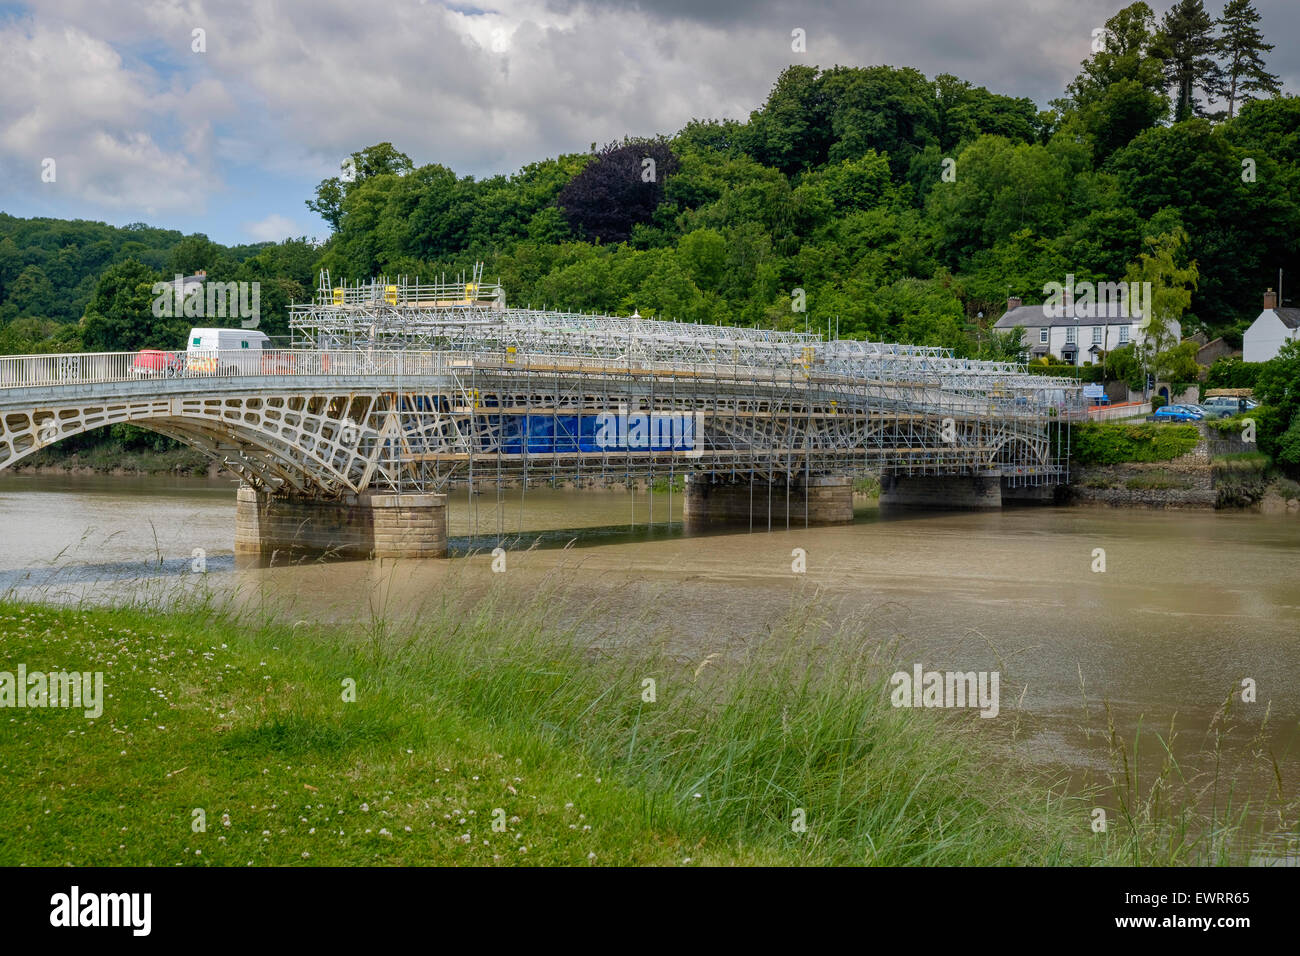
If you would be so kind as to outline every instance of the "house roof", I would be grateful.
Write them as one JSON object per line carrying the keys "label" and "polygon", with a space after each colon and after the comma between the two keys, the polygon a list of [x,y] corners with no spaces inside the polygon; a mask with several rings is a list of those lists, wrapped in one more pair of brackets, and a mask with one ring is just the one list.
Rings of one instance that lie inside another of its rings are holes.
{"label": "house roof", "polygon": [[[1027,328],[1056,327],[1064,326],[1117,325],[1132,324],[1141,320],[1141,316],[1131,314],[1117,306],[1095,305],[1091,307],[1095,314],[1089,315],[1086,308],[1077,306],[1068,312],[1061,306],[1046,308],[1042,305],[1023,305],[1007,312],[995,322],[994,328],[1003,330],[1021,326]],[[1285,310],[1296,312],[1300,310]]]}
{"label": "house roof", "polygon": [[1277,316],[1288,328],[1295,329],[1300,328],[1300,308],[1277,308],[1272,310]]}

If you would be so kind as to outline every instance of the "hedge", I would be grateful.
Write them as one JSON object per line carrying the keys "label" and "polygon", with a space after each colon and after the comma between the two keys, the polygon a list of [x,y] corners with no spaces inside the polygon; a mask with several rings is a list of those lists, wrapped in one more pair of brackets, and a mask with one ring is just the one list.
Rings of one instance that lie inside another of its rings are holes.
{"label": "hedge", "polygon": [[1152,423],[1127,424],[1113,423],[1082,423],[1072,428],[1071,457],[1076,464],[1112,464],[1124,462],[1143,462],[1166,461],[1179,457],[1193,450],[1202,436],[1195,425],[1164,425]]}

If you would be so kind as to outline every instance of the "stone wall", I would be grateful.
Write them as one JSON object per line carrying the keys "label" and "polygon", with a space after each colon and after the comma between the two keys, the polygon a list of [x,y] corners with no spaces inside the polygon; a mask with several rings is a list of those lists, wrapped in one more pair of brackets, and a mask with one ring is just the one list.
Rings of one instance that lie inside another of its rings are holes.
{"label": "stone wall", "polygon": [[1002,502],[1002,478],[1000,472],[983,475],[943,476],[882,475],[881,508],[902,507],[938,509],[959,509],[964,510],[1001,508]]}
{"label": "stone wall", "polygon": [[852,485],[849,478],[837,476],[818,476],[792,482],[788,489],[784,482],[769,483],[691,475],[686,478],[683,517],[686,525],[698,527],[712,524],[751,525],[757,530],[777,527],[848,523],[853,521]]}
{"label": "stone wall", "polygon": [[235,552],[264,555],[323,554],[345,557],[389,557],[412,558],[441,557],[447,554],[446,496],[422,494],[385,495],[365,494],[330,500],[268,495],[243,485],[237,492]]}
{"label": "stone wall", "polygon": [[1215,487],[1210,450],[1205,428],[1200,426],[1202,439],[1193,449],[1184,455],[1166,462],[1133,462],[1110,465],[1072,466],[1068,497],[1075,503],[1131,507],[1182,509],[1212,509],[1217,505],[1218,493]]}

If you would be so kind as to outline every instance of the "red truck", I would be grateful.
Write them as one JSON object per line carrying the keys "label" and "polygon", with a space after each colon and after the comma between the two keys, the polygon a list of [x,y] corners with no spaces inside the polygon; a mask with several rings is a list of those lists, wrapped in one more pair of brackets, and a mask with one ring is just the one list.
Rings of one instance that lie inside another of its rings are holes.
{"label": "red truck", "polygon": [[132,364],[132,373],[136,378],[153,377],[165,377],[174,378],[182,374],[185,364],[183,358],[174,353],[162,350],[146,349],[137,353]]}

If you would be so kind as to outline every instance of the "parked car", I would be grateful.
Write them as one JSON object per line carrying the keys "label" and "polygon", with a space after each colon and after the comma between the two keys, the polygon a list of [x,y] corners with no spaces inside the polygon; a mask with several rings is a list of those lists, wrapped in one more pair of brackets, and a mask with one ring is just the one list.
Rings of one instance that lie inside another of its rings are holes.
{"label": "parked car", "polygon": [[184,360],[175,353],[162,350],[150,349],[144,349],[135,355],[132,365],[132,373],[136,378],[155,377],[177,377],[183,373],[184,367]]}
{"label": "parked car", "polygon": [[1201,404],[1206,408],[1215,413],[1215,417],[1228,417],[1257,407],[1257,403],[1252,400],[1228,396],[1213,396],[1205,399]]}
{"label": "parked car", "polygon": [[1156,422],[1189,422],[1202,420],[1205,416],[1189,407],[1181,404],[1175,404],[1162,407],[1149,417],[1147,421]]}

